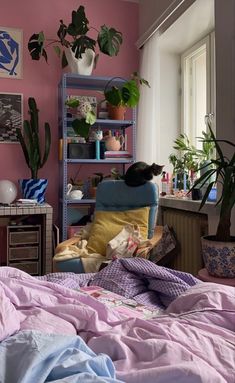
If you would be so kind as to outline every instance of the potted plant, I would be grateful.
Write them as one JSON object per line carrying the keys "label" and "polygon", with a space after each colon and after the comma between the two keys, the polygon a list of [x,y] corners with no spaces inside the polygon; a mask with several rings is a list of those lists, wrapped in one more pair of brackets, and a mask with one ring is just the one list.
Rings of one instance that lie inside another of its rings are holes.
{"label": "potted plant", "polygon": [[[138,104],[140,96],[139,85],[145,85],[150,87],[148,81],[140,77],[138,73],[134,72],[131,76],[130,80],[126,80],[120,77],[114,77],[108,81],[105,87],[104,92],[105,100],[107,101],[109,117],[112,119],[116,119],[120,120],[124,119],[124,116],[127,108],[134,108]],[[118,86],[111,86],[111,82],[118,79],[124,81]]]}
{"label": "potted plant", "polygon": [[[72,54],[75,58],[77,62],[83,58],[90,63],[88,70],[85,64],[84,66],[84,60],[79,68],[77,73],[89,75],[93,68],[93,64],[97,62],[98,57],[95,53],[96,45],[98,44],[100,52],[110,56],[114,56],[118,54],[120,46],[122,43],[122,33],[112,27],[110,28],[105,25],[101,26],[96,39],[89,37],[88,34],[91,29],[95,30],[95,28],[89,26],[89,22],[86,16],[84,6],[79,6],[78,11],[72,10],[71,21],[67,26],[61,19],[59,28],[57,32],[57,38],[47,39],[43,31],[35,33],[31,36],[28,42],[28,50],[33,60],[40,60],[42,56],[47,62],[48,58],[46,48],[52,44],[56,53],[61,59],[62,68],[66,67],[68,63],[68,59]],[[85,73],[80,72],[85,68]],[[88,53],[88,58],[84,56]],[[72,67],[72,72],[74,71],[74,67]]]}
{"label": "potted plant", "polygon": [[[221,195],[216,204],[220,209],[219,221],[215,235],[206,236],[202,238],[202,252],[206,268],[211,275],[222,277],[227,277],[231,278],[235,277],[235,236],[232,236],[230,231],[232,210],[235,204],[235,151],[230,159],[224,154],[220,142],[221,142],[225,145],[235,147],[235,143],[227,140],[220,140],[216,138],[211,128],[211,122],[208,120],[207,122],[211,138],[208,142],[212,142],[215,146],[217,153],[217,158],[209,160],[212,167],[210,168],[196,180],[191,189],[192,190],[199,186],[202,187],[206,184],[206,190],[200,205],[200,209],[204,206],[211,190],[215,182],[221,184],[222,188]],[[210,182],[211,175],[214,177],[214,181]]]}
{"label": "potted plant", "polygon": [[88,101],[84,101],[80,102],[76,97],[71,97],[64,102],[66,106],[76,110],[75,113],[78,117],[79,118],[75,118],[72,122],[72,127],[74,131],[78,136],[83,137],[85,141],[87,140],[89,136],[90,128],[96,121],[96,115],[93,110],[91,103]]}
{"label": "potted plant", "polygon": [[22,149],[25,159],[26,163],[29,168],[31,172],[31,179],[26,179],[20,180],[20,184],[24,197],[28,199],[37,199],[37,203],[43,203],[45,200],[45,192],[48,182],[46,179],[38,179],[38,171],[43,167],[47,160],[49,155],[51,143],[51,134],[49,122],[45,122],[44,127],[45,136],[44,143],[44,152],[42,156],[42,154],[40,141],[41,137],[39,130],[39,111],[35,99],[29,96],[28,101],[30,120],[24,120],[23,126],[23,130],[24,134],[23,135],[20,128],[16,128],[16,133]]}
{"label": "potted plant", "polygon": [[190,182],[196,173],[198,169],[198,160],[196,154],[196,148],[191,144],[187,135],[185,134],[180,134],[178,138],[174,142],[175,145],[172,147],[178,151],[178,155],[174,154],[170,154],[169,158],[169,162],[173,165],[173,172],[175,176],[175,188],[181,190],[186,188],[189,189],[190,187]]}

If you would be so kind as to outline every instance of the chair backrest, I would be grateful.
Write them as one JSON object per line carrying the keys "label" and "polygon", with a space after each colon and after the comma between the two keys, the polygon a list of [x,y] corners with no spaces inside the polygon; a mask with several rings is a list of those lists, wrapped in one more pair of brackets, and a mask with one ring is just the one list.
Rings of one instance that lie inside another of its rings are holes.
{"label": "chair backrest", "polygon": [[101,211],[122,211],[135,209],[148,206],[150,208],[149,212],[148,233],[148,238],[152,238],[156,222],[158,202],[159,197],[158,186],[154,183],[150,181],[143,185],[137,187],[133,187],[127,186],[123,180],[108,180],[100,183],[97,188],[96,199],[96,205],[95,209]]}

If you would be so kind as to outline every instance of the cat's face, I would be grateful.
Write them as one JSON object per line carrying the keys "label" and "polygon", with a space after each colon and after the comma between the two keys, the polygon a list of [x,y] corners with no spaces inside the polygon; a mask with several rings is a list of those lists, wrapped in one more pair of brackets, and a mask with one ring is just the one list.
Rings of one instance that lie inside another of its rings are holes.
{"label": "cat's face", "polygon": [[165,165],[161,165],[153,164],[152,167],[153,175],[157,176],[161,174],[163,170],[164,166]]}

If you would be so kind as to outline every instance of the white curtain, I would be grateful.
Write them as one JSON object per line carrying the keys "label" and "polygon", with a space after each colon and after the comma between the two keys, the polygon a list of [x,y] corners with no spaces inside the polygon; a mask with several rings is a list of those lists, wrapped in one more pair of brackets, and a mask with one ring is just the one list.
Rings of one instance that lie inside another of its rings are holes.
{"label": "white curtain", "polygon": [[140,86],[140,99],[137,116],[137,140],[136,155],[137,161],[143,161],[149,164],[155,163],[159,164],[160,144],[158,132],[160,117],[159,97],[160,87],[160,83],[159,72],[160,74],[159,62],[158,33],[156,32],[145,44],[141,51],[140,71],[139,72],[141,77],[149,81],[151,88],[144,86]]}

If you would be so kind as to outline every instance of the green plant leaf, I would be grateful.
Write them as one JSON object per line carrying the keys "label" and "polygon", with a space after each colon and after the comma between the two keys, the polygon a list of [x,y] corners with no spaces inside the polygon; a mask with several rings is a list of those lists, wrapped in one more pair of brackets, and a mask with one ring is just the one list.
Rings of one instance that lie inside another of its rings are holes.
{"label": "green plant leaf", "polygon": [[111,89],[105,92],[105,97],[106,99],[111,105],[118,106],[122,104],[122,97],[120,89],[119,89],[116,87],[112,87]]}
{"label": "green plant leaf", "polygon": [[40,34],[33,34],[30,38],[28,44],[28,49],[33,60],[38,60],[43,56],[46,62],[47,62],[47,54],[44,48],[45,37],[44,36],[43,32],[38,33]]}
{"label": "green plant leaf", "polygon": [[94,51],[95,49],[96,41],[88,37],[89,36],[82,35],[74,41],[71,49],[75,54],[75,56],[77,59],[82,57],[82,55],[85,51],[87,49],[91,49]]}
{"label": "green plant leaf", "polygon": [[77,119],[73,120],[71,125],[74,130],[74,132],[78,135],[87,139],[89,135],[90,126],[91,125],[86,123],[85,119]]}
{"label": "green plant leaf", "polygon": [[53,48],[57,56],[60,57],[61,55],[61,50],[59,46],[57,45],[55,46],[53,46]]}
{"label": "green plant leaf", "polygon": [[71,98],[65,101],[65,105],[72,108],[76,108],[78,107],[80,103],[78,99],[74,98]]}
{"label": "green plant leaf", "polygon": [[70,23],[67,30],[68,34],[74,37],[76,37],[79,35],[85,35],[89,30],[88,26],[89,22],[87,18],[85,13],[84,6],[79,6],[79,7],[76,12],[73,9],[72,14],[72,23]]}
{"label": "green plant leaf", "polygon": [[135,81],[134,80],[130,80],[123,85],[122,90],[122,97],[125,105],[129,107],[134,107],[138,104],[140,96],[140,93],[137,85]]}
{"label": "green plant leaf", "polygon": [[122,43],[122,33],[113,28],[108,28],[106,25],[102,25],[97,39],[100,50],[103,53],[110,56],[115,56],[119,53],[120,46]]}
{"label": "green plant leaf", "polygon": [[87,124],[92,125],[96,122],[96,116],[94,112],[92,111],[88,111],[90,112],[87,112],[85,121],[86,121]]}

